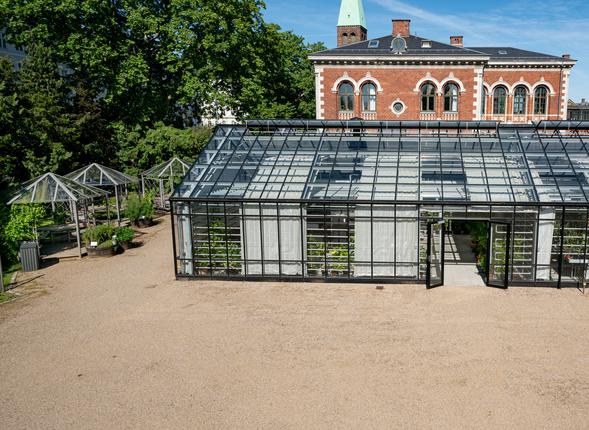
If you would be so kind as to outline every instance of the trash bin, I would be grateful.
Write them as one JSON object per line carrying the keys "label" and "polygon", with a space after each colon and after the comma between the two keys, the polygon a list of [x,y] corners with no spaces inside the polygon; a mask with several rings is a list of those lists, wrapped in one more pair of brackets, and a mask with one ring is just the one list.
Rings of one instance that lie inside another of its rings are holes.
{"label": "trash bin", "polygon": [[35,241],[23,241],[20,245],[20,250],[19,255],[23,273],[24,272],[30,272],[39,270],[40,266],[40,254],[37,242]]}

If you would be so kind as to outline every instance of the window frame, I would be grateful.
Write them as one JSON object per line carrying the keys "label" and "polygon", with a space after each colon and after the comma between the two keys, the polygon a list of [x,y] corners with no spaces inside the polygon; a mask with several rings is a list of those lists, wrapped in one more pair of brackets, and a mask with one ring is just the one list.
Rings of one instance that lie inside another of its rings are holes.
{"label": "window frame", "polygon": [[[362,112],[373,113],[377,111],[377,86],[372,81],[368,81],[362,85],[361,90],[361,106]],[[367,89],[371,87],[374,93],[365,93],[366,88]],[[370,105],[368,109],[365,108],[366,104]],[[370,109],[370,107],[373,103],[374,109]]]}
{"label": "window frame", "polygon": [[[496,87],[493,91],[493,110],[492,108],[493,115],[505,115],[507,111],[507,104],[508,92],[506,87],[500,85]],[[502,109],[500,111],[498,102],[499,98],[497,94],[501,89],[503,92],[503,96],[501,97],[503,101]]]}
{"label": "window frame", "polygon": [[[339,85],[338,90],[338,111],[347,113],[354,112],[355,104],[355,94],[354,85],[348,81],[344,81]],[[349,87],[350,91],[351,92],[343,94],[342,89],[345,87]],[[342,102],[344,101],[343,97],[346,97],[345,103]],[[343,109],[344,104],[348,109]]]}
{"label": "window frame", "polygon": [[[548,98],[549,92],[548,88],[544,85],[539,85],[534,91],[534,115],[548,115]],[[543,111],[541,112],[538,111],[538,103],[543,99]],[[544,91],[544,95],[539,98],[539,93],[540,89]]]}
{"label": "window frame", "polygon": [[[420,106],[421,112],[426,113],[436,112],[436,86],[432,82],[428,81],[422,84],[420,88]],[[431,88],[431,91],[426,92],[426,88]]]}
{"label": "window frame", "polygon": [[[448,82],[444,87],[444,112],[450,113],[454,113],[458,112],[459,106],[459,86],[453,82]],[[450,94],[448,90],[452,88],[454,89],[454,93]]]}
{"label": "window frame", "polygon": [[527,115],[527,106],[528,90],[524,85],[519,85],[514,89],[513,98],[513,115]]}

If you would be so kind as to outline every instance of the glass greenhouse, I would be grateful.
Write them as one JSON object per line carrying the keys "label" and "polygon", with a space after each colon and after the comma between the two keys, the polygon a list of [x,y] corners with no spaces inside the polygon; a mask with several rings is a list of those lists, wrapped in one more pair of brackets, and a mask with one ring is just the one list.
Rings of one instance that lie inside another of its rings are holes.
{"label": "glass greenhouse", "polygon": [[216,278],[372,282],[425,282],[429,288],[444,284],[445,231],[450,221],[484,222],[486,255],[480,261],[487,285],[501,287],[520,284],[551,286],[578,286],[586,278],[589,201],[589,123],[544,122],[531,125],[507,125],[483,122],[250,121],[245,125],[219,126],[171,199],[173,226],[175,270],[178,278]]}

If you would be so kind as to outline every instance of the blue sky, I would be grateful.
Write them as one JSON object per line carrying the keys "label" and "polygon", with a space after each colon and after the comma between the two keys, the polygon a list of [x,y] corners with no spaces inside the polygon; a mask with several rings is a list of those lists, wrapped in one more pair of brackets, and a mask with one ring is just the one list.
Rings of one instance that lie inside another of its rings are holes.
{"label": "blue sky", "polygon": [[[583,98],[589,99],[589,0],[570,0],[566,1],[544,0],[532,0],[481,2],[477,0],[446,2],[435,0],[363,0],[367,18],[369,37],[380,37],[391,32],[391,18],[408,18],[412,20],[412,33],[446,43],[451,35],[465,35],[465,46],[510,46],[557,55],[569,52],[578,62],[572,73],[570,97],[577,101]],[[267,9],[265,15],[266,21],[278,23],[284,30],[291,30],[303,36],[309,41],[324,41],[330,48],[336,44],[335,36],[340,0],[266,0]],[[452,9],[447,8],[451,3]]]}

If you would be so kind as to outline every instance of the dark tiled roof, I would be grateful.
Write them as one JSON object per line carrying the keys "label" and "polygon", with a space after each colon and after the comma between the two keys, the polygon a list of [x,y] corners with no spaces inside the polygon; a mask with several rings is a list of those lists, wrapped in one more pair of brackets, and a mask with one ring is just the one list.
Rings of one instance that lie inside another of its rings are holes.
{"label": "dark tiled roof", "polygon": [[[360,42],[344,46],[315,53],[313,56],[351,56],[360,55],[379,56],[400,55],[391,53],[391,44],[394,36],[390,35],[379,38]],[[412,35],[405,38],[407,45],[407,51],[402,54],[408,56],[474,56],[485,57],[488,55],[465,48],[458,47],[434,41],[431,41],[431,48],[422,48],[422,41],[427,39]],[[378,47],[369,47],[370,41],[378,41]]]}
{"label": "dark tiled roof", "polygon": [[[545,54],[508,47],[460,47],[442,43],[435,41],[431,41],[431,48],[422,48],[422,41],[430,40],[413,35],[405,38],[407,45],[407,51],[400,55],[408,56],[428,56],[438,57],[442,56],[457,57],[488,57],[492,60],[532,60],[549,61],[562,60],[562,57]],[[329,56],[384,56],[399,55],[391,53],[391,43],[394,38],[393,34],[383,37],[355,43],[337,48],[322,51],[312,54],[314,57]],[[371,42],[378,42],[378,47],[370,47]]]}
{"label": "dark tiled roof", "polygon": [[509,47],[469,47],[470,50],[481,52],[487,55],[492,59],[507,59],[511,60],[518,59],[527,59],[531,60],[535,59],[540,60],[548,60],[546,59],[559,60],[563,58],[561,57],[540,53],[525,50]]}

